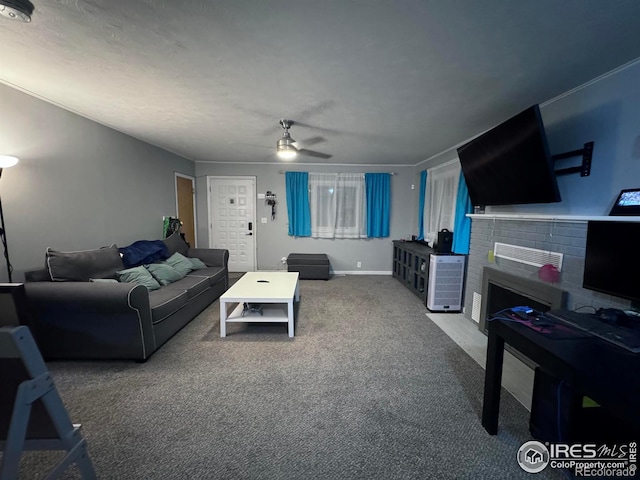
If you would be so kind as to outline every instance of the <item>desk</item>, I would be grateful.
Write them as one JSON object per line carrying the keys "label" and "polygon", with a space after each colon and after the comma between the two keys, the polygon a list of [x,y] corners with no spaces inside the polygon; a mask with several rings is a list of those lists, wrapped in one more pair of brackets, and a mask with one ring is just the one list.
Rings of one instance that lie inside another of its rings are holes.
{"label": "desk", "polygon": [[634,354],[591,335],[557,338],[537,332],[524,324],[500,319],[496,319],[488,322],[488,339],[483,408],[482,415],[482,425],[489,434],[493,435],[497,434],[504,348],[506,342],[546,370],[558,378],[564,380],[578,391],[589,397],[640,432],[640,417],[638,405],[640,398],[640,354]]}

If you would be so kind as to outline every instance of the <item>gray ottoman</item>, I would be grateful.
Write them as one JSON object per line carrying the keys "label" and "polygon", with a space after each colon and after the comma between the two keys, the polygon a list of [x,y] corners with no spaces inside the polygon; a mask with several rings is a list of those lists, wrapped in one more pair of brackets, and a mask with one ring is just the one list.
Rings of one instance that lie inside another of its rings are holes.
{"label": "gray ottoman", "polygon": [[326,254],[313,254],[291,253],[287,258],[288,272],[299,272],[299,279],[316,279],[329,280],[329,275],[330,265],[329,260]]}

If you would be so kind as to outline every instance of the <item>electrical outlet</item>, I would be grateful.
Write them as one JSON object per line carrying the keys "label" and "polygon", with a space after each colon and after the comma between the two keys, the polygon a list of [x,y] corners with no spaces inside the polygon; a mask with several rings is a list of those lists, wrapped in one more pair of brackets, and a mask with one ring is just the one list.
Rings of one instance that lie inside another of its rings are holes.
{"label": "electrical outlet", "polygon": [[362,263],[363,262],[359,261],[357,263],[357,268],[361,268],[362,267]]}
{"label": "electrical outlet", "polygon": [[265,217],[261,217],[261,222],[262,224],[266,224],[267,222],[267,218]]}

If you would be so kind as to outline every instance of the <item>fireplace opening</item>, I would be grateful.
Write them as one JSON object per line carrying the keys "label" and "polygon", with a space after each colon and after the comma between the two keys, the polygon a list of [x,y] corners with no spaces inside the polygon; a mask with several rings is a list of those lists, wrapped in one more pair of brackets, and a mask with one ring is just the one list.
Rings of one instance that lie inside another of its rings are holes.
{"label": "fireplace opening", "polygon": [[506,308],[517,306],[527,306],[535,310],[545,312],[552,308],[548,304],[537,301],[528,296],[523,295],[515,291],[493,283],[489,283],[487,313],[487,319]]}
{"label": "fireplace opening", "polygon": [[480,320],[481,331],[487,332],[487,321],[496,313],[507,308],[518,306],[527,306],[542,312],[552,309],[564,308],[566,303],[566,292],[560,288],[535,280],[519,276],[489,267],[484,267],[483,271],[482,294],[482,304]]}

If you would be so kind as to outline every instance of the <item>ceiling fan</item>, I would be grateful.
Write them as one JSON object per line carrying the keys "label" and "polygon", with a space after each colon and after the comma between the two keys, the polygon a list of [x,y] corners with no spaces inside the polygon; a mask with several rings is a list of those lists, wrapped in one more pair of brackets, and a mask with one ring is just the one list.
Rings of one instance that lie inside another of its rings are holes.
{"label": "ceiling fan", "polygon": [[34,10],[34,5],[28,0],[0,0],[0,15],[8,18],[14,20],[22,21],[27,23],[31,21],[31,16]]}
{"label": "ceiling fan", "polygon": [[[277,142],[277,155],[284,160],[291,160],[299,154],[320,158],[327,159],[332,157],[332,155],[307,149],[301,147],[301,145],[292,138],[289,132],[289,128],[295,123],[291,120],[281,119],[279,123],[285,131]],[[319,137],[314,137],[305,143],[318,143],[325,140]]]}

